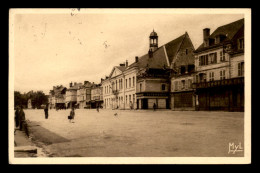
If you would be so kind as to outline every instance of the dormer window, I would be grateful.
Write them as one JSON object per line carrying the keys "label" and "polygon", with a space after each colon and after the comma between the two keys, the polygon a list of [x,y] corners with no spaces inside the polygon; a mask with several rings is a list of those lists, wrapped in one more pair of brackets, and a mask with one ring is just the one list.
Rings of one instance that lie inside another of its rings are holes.
{"label": "dormer window", "polygon": [[244,38],[242,38],[238,40],[238,49],[241,49],[239,50],[244,49]]}
{"label": "dormer window", "polygon": [[220,36],[219,35],[215,37],[215,44],[219,44],[220,42]]}
{"label": "dormer window", "polygon": [[188,49],[186,49],[185,54],[188,55]]}

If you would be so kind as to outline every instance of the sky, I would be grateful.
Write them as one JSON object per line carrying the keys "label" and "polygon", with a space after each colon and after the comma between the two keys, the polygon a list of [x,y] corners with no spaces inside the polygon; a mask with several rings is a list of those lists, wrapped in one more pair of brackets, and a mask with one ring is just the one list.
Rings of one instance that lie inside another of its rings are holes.
{"label": "sky", "polygon": [[244,18],[244,14],[182,14],[168,13],[154,13],[150,10],[149,13],[102,13],[98,12],[94,13],[87,13],[87,9],[73,9],[63,13],[43,13],[15,14],[14,21],[14,90],[24,93],[32,90],[37,91],[42,90],[46,95],[55,85],[61,85],[68,87],[70,82],[82,82],[87,81],[100,83],[101,79],[109,75],[113,67],[125,62],[127,59],[129,64],[133,63],[136,56],[142,56],[148,52],[149,44],[149,35],[154,30],[158,35],[159,47],[186,33],[187,31],[196,50],[202,42],[204,28],[210,28],[211,33],[218,27],[240,19]]}

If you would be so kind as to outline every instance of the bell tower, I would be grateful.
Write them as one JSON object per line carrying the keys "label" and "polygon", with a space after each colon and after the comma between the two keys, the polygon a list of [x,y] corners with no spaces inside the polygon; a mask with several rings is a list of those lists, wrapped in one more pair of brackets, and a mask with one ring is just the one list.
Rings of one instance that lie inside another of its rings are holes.
{"label": "bell tower", "polygon": [[149,44],[150,42],[149,47],[149,51],[150,51],[154,52],[158,47],[158,38],[157,34],[153,29],[153,33],[152,31],[149,37]]}

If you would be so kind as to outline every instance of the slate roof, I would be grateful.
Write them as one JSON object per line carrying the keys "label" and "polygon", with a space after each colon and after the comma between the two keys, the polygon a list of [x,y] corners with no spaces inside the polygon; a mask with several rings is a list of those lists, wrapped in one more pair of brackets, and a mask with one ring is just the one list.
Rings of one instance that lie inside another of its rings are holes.
{"label": "slate roof", "polygon": [[[234,22],[218,27],[209,37],[211,39],[216,39],[214,38],[218,35],[226,35],[226,39],[222,41],[225,42],[231,40],[240,29],[240,28],[244,26],[244,19],[241,19]],[[221,43],[216,45],[216,44],[211,45],[213,46],[204,47],[204,46],[203,42],[194,52],[196,53],[201,51],[209,49],[218,45],[221,45]]]}
{"label": "slate roof", "polygon": [[116,66],[116,68],[117,68],[121,71],[123,71],[127,68],[124,66]]}
{"label": "slate roof", "polygon": [[178,52],[179,49],[187,33],[185,33],[179,37],[163,45],[157,49],[153,52],[153,57],[151,58],[149,58],[149,54],[146,54],[138,58],[138,62],[135,62],[128,66],[128,68],[135,67],[143,68],[147,67],[147,63],[149,67],[150,68],[163,68],[165,64],[166,68],[167,66],[167,58],[165,54],[164,47],[165,46],[166,51],[169,61],[170,65],[171,63]]}
{"label": "slate roof", "polygon": [[170,64],[172,62],[176,54],[177,54],[180,47],[187,33],[184,34],[177,38],[173,40],[166,44],[165,45],[166,50],[169,60]]}

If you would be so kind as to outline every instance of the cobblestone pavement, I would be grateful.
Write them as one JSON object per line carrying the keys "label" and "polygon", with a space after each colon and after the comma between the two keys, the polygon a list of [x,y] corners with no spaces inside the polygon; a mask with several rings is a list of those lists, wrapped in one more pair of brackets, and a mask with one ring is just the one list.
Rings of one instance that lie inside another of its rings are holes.
{"label": "cobblestone pavement", "polygon": [[29,128],[34,142],[40,147],[51,157],[152,157],[230,157],[243,156],[244,152],[237,152],[234,154],[228,153],[229,149],[229,143],[239,144],[239,141],[244,148],[244,113],[240,112],[229,112],[179,111],[161,110],[163,111],[139,110],[103,110],[101,109],[99,113],[95,110],[76,109],[75,123],[70,123],[67,118],[70,110],[49,110],[49,119],[44,119],[44,110],[25,110],[26,118],[30,120]]}

